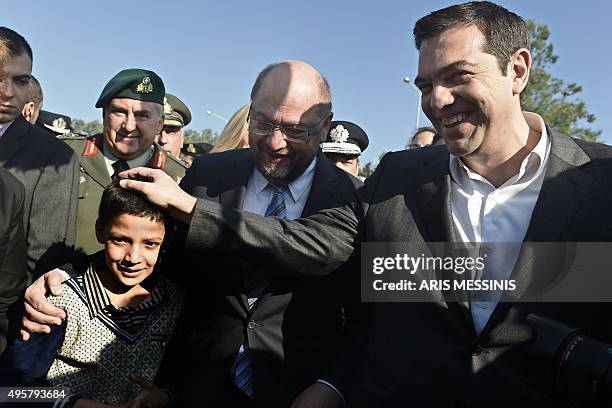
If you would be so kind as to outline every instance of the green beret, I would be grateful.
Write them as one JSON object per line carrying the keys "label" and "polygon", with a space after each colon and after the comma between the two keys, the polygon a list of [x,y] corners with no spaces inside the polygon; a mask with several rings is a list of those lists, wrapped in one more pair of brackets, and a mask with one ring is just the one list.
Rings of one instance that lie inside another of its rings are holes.
{"label": "green beret", "polygon": [[104,88],[95,106],[97,108],[103,108],[112,98],[125,98],[138,100],[157,103],[163,106],[163,101],[165,93],[165,88],[163,82],[159,76],[152,71],[140,69],[126,69],[115,75],[107,84]]}
{"label": "green beret", "polygon": [[169,126],[177,126],[182,127],[188,125],[191,121],[192,118],[191,113],[187,106],[177,97],[171,94],[166,93],[164,100],[164,125]]}

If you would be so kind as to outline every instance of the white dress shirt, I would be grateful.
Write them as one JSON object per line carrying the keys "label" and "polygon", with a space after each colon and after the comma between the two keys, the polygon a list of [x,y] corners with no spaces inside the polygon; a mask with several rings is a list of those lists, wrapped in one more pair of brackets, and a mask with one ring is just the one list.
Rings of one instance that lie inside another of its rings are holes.
{"label": "white dress shirt", "polygon": [[[303,173],[296,179],[288,184],[284,192],[284,196],[287,214],[286,218],[290,220],[300,218],[308,197],[313,180],[317,158],[315,157]],[[266,210],[271,201],[274,191],[274,187],[261,173],[257,168],[254,168],[248,182],[243,206],[243,210],[251,212],[260,215],[265,215]]]}
{"label": "white dress shirt", "polygon": [[[451,189],[451,207],[454,226],[457,237],[460,242],[479,243],[521,243],[525,236],[543,182],[550,149],[550,141],[542,118],[535,113],[522,112],[531,130],[538,132],[541,136],[538,143],[522,162],[518,173],[497,188],[482,176],[469,169],[459,157],[450,155]],[[487,253],[484,279],[504,280],[509,278],[518,256],[520,245],[495,246],[492,252],[481,246],[480,251]],[[471,301],[470,306],[476,333],[480,333],[485,326],[497,304],[501,293],[498,293],[493,302]]]}

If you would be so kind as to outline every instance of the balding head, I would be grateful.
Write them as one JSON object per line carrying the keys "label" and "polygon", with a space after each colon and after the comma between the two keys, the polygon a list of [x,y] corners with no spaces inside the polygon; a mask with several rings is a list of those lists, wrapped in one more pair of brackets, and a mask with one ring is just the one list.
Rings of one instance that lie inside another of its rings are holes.
{"label": "balding head", "polygon": [[[290,92],[292,93],[301,91],[317,100],[321,110],[321,115],[325,115],[332,111],[331,91],[328,81],[312,66],[302,61],[296,60],[289,60],[268,65],[260,72],[253,86],[251,93],[251,102],[259,91],[264,85],[269,88],[265,90],[268,95],[273,91],[274,94],[280,97]],[[290,85],[293,89],[288,89]]]}
{"label": "balding head", "polygon": [[[318,149],[319,143],[324,140],[331,122],[331,97],[328,83],[322,75],[311,66],[301,61],[291,60],[270,65],[259,74],[252,90],[249,132],[249,143],[255,165],[272,184],[285,184],[299,177],[309,165]],[[290,137],[288,141],[282,130],[278,129],[259,131],[265,123],[293,129],[306,129],[302,133],[306,136],[301,140]]]}

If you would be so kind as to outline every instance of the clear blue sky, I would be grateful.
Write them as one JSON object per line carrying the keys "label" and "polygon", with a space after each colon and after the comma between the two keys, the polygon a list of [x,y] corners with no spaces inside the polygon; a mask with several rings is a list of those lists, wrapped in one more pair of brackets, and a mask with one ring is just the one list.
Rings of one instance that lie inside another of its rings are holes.
{"label": "clear blue sky", "polygon": [[[220,131],[225,123],[204,113],[208,109],[227,117],[248,100],[250,89],[258,72],[269,63],[290,58],[301,59],[313,65],[329,79],[332,89],[335,118],[353,121],[361,125],[369,135],[372,145],[364,154],[365,161],[376,160],[381,152],[402,149],[415,126],[417,96],[415,91],[401,81],[405,75],[414,77],[418,61],[411,33],[415,20],[429,12],[452,3],[448,1],[378,1],[336,0],[190,1],[159,2],[135,0],[80,1],[74,0],[44,1],[3,0],[0,22],[24,35],[34,49],[34,73],[42,83],[46,109],[86,120],[101,119],[101,112],[93,106],[106,82],[121,69],[135,67],[152,69],[162,77],[168,91],[177,95],[187,103],[194,116],[190,129],[201,130],[207,127]],[[612,123],[605,102],[612,89],[610,81],[612,25],[609,21],[612,5],[604,0],[566,1],[504,1],[500,3],[523,16],[548,25],[559,61],[552,72],[564,80],[577,82],[583,86],[581,97],[598,120],[593,127],[604,130],[603,140],[610,144],[612,137],[607,131]],[[421,114],[421,124],[428,122]]]}

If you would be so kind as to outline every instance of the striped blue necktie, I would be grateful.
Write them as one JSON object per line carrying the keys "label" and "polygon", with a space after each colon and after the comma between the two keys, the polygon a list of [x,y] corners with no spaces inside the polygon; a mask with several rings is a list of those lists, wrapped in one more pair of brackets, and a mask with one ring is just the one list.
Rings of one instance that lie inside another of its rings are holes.
{"label": "striped blue necktie", "polygon": [[[236,386],[250,398],[254,399],[253,376],[253,371],[252,364],[248,349],[248,336],[241,346],[234,364],[235,382]],[[283,188],[278,186],[273,186],[274,189],[271,201],[266,209],[265,216],[274,216],[285,219],[287,214]],[[257,301],[264,291],[268,283],[267,281],[262,281],[248,290],[248,299],[249,309],[252,311]]]}

